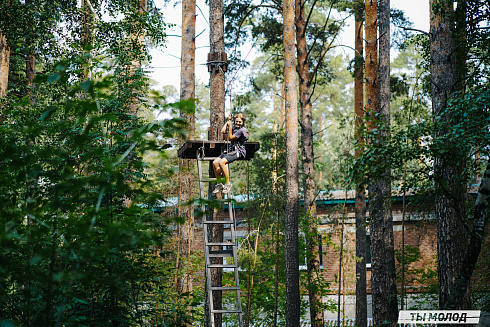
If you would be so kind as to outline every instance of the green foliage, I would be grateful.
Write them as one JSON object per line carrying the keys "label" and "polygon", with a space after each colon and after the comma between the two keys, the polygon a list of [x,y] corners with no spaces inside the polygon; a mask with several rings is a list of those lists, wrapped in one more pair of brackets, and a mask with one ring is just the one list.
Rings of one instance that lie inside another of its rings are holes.
{"label": "green foliage", "polygon": [[[239,251],[239,264],[242,269],[240,275],[241,285],[245,289],[249,277],[254,279],[252,294],[250,322],[273,323],[275,300],[275,288],[277,282],[278,322],[284,321],[285,313],[285,267],[284,240],[284,200],[283,196],[285,189],[285,152],[281,146],[284,142],[284,131],[276,132],[265,132],[259,135],[261,150],[251,164],[253,197],[247,207],[247,213],[251,219],[252,228],[255,232],[242,241]],[[299,243],[301,263],[305,265],[311,254],[307,251],[306,237],[312,238],[318,243],[318,235],[308,235],[308,220],[303,215],[300,220],[301,224],[302,237]],[[320,276],[313,287],[322,295],[326,295],[329,290],[329,282]],[[300,277],[303,295],[306,295],[306,286],[308,285],[307,270],[302,270]],[[301,300],[301,311],[304,315],[309,301]],[[329,303],[323,303],[323,309],[332,310],[333,306]],[[243,300],[244,312],[247,305]],[[278,266],[276,282],[276,261]],[[276,183],[273,182],[276,175]]]}
{"label": "green foliage", "polygon": [[[282,14],[282,4],[272,1],[264,1],[257,5],[248,1],[236,0],[225,1],[225,14],[227,18],[225,29],[225,46],[232,51],[229,61],[233,63],[229,68],[232,72],[244,64],[237,47],[243,44],[247,39],[252,40],[254,45],[258,45],[261,51],[268,56],[270,72],[282,81],[283,70],[283,37]],[[315,93],[315,86],[328,83],[333,76],[330,70],[330,66],[325,58],[325,53],[332,48],[333,40],[337,37],[345,22],[340,18],[335,18],[334,12],[342,12],[345,8],[342,1],[324,0],[305,4],[305,16],[309,18],[306,33],[307,49],[307,59],[311,76],[309,82],[312,86],[312,94]]]}
{"label": "green foliage", "polygon": [[[252,292],[251,312],[250,319],[251,322],[257,321],[271,323],[273,322],[273,315],[275,299],[275,263],[277,259],[279,260],[278,281],[278,320],[284,320],[285,314],[285,268],[284,237],[282,234],[279,241],[281,245],[279,249],[279,253],[275,253],[276,243],[276,238],[263,238],[259,244],[254,244],[252,248],[247,249],[244,245],[240,251],[240,258],[239,263],[243,270],[239,277],[245,287],[248,279],[248,274],[253,274],[255,280]],[[255,259],[254,248],[257,245],[257,259]],[[269,230],[270,233],[275,234],[273,230]],[[243,307],[246,308],[246,300]],[[253,271],[248,269],[253,267]]]}
{"label": "green foliage", "polygon": [[[171,321],[176,314],[187,320],[186,308],[175,312],[174,304],[170,302],[172,290],[166,282],[173,269],[160,258],[169,255],[160,247],[168,241],[167,222],[149,209],[159,196],[142,192],[140,185],[145,182],[139,153],[148,149],[157,150],[157,145],[143,137],[150,132],[160,132],[165,138],[180,133],[184,125],[179,119],[145,124],[117,109],[120,98],[113,97],[117,92],[109,78],[87,83],[68,84],[70,62],[57,64],[57,70],[48,76],[39,76],[38,83],[47,82],[46,89],[64,88],[66,96],[60,99],[39,97],[35,105],[25,97],[20,101],[11,98],[3,99],[4,116],[0,126],[1,198],[0,215],[4,229],[0,236],[1,248],[1,316],[20,325],[79,325],[95,326],[111,324],[140,325],[156,316],[161,316],[164,321]],[[188,304],[195,300],[189,297]]]}
{"label": "green foliage", "polygon": [[[415,50],[420,58],[417,62],[414,68],[418,70],[415,71],[415,76],[419,82],[415,83],[418,85],[420,82],[424,94],[429,95],[431,91],[430,68],[430,40],[428,35],[424,34],[417,34],[407,38],[400,46],[400,50],[409,53]],[[417,72],[425,72],[425,74],[421,74]]]}
{"label": "green foliage", "polygon": [[[436,117],[428,110],[430,87],[429,60],[430,56],[428,35],[412,37],[405,45],[404,50],[392,65],[395,74],[392,78],[392,118],[390,126],[376,116],[366,118],[366,126],[371,125],[372,129],[364,131],[364,142],[355,144],[357,148],[364,151],[359,157],[350,159],[347,164],[349,180],[365,183],[382,175],[387,169],[391,169],[392,185],[410,193],[412,201],[409,206],[420,206],[420,210],[434,210],[431,205],[436,197],[444,196],[454,203],[461,200],[470,203],[465,206],[466,212],[461,213],[465,223],[471,231],[472,212],[474,200],[458,191],[452,191],[446,180],[435,171],[435,160],[439,166],[449,167],[459,172],[461,189],[469,189],[474,184],[478,184],[482,169],[489,157],[489,130],[490,118],[488,105],[490,86],[485,75],[488,71],[486,48],[471,48],[468,55],[473,60],[467,60],[468,70],[465,75],[459,72],[464,80],[462,88],[448,96],[448,101],[443,111]],[[409,282],[416,282],[426,286],[421,289],[423,294],[415,301],[415,308],[437,307],[437,272],[435,268],[412,269],[410,263],[418,260],[419,254],[414,248],[408,248],[408,265],[405,272]],[[481,298],[480,306],[486,301],[481,288],[486,282],[473,284],[474,289]],[[475,279],[480,281],[483,271],[474,271]],[[485,262],[486,258],[482,255],[479,260]],[[407,71],[407,67],[413,68]]]}
{"label": "green foliage", "polygon": [[[435,184],[439,191],[444,191],[444,187],[432,172],[432,158],[440,158],[450,165],[457,165],[461,164],[459,159],[464,158],[465,165],[464,170],[470,179],[480,173],[481,167],[475,157],[476,152],[482,158],[487,158],[488,154],[487,146],[490,135],[487,127],[490,122],[490,118],[488,108],[489,90],[487,85],[483,84],[470,89],[464,96],[452,100],[444,112],[432,122],[431,120],[422,120],[406,125],[395,126],[392,130],[389,138],[378,139],[381,130],[386,130],[387,126],[379,123],[377,128],[365,132],[365,136],[369,143],[361,157],[352,161],[350,175],[353,180],[359,180],[363,178],[365,182],[383,172],[389,166],[395,171],[394,179],[398,181],[407,163],[408,175],[403,187],[431,187]],[[441,117],[451,117],[449,121]],[[380,162],[379,158],[384,158]]]}
{"label": "green foliage", "polygon": [[[36,1],[34,6],[20,1],[8,1],[3,4],[0,26],[12,50],[8,95],[1,99],[2,115],[0,122],[0,169],[1,191],[0,218],[3,228],[0,234],[0,290],[0,315],[2,323],[23,326],[99,326],[112,325],[141,326],[150,323],[168,326],[182,326],[203,315],[195,308],[202,299],[202,289],[186,294],[178,294],[172,281],[181,272],[176,269],[169,225],[177,220],[160,216],[154,208],[161,195],[146,174],[146,165],[142,158],[147,152],[165,160],[168,140],[184,134],[185,123],[181,118],[146,122],[137,115],[139,110],[169,110],[194,112],[194,103],[184,102],[169,104],[157,96],[148,97],[148,83],[141,65],[148,58],[146,45],[137,40],[144,35],[156,45],[164,43],[165,24],[149,2],[148,12],[137,10],[140,1],[91,1],[100,18],[103,12],[114,20],[110,23],[96,19],[85,8],[77,9],[74,2],[58,1]],[[24,54],[34,53],[37,72],[33,88],[26,88]],[[197,258],[190,258],[188,268],[200,263]],[[89,22],[89,31],[83,31],[80,21]]]}
{"label": "green foliage", "polygon": [[427,266],[418,269],[413,267],[412,263],[413,264],[419,261],[422,257],[419,248],[414,246],[405,245],[405,250],[403,254],[401,250],[395,250],[395,257],[398,263],[398,270],[396,274],[397,278],[397,283],[401,283],[402,269],[401,263],[402,261],[402,255],[404,262],[404,269],[405,283],[411,285],[418,282],[423,282],[421,284],[428,289],[430,286],[430,284],[437,285],[433,283],[427,283],[427,276],[432,274],[431,268],[433,267]]}

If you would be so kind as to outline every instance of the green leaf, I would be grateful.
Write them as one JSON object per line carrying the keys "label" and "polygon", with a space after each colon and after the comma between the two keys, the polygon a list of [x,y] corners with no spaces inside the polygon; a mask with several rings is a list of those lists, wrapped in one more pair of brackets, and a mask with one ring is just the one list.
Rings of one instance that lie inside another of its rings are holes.
{"label": "green leaf", "polygon": [[91,89],[92,85],[92,82],[88,80],[87,81],[83,81],[80,85],[83,90],[87,92]]}
{"label": "green leaf", "polygon": [[48,120],[51,116],[56,110],[56,107],[52,106],[50,106],[43,114],[40,120],[43,121]]}
{"label": "green leaf", "polygon": [[48,78],[48,83],[50,83],[50,84],[54,82],[59,81],[61,77],[61,75],[57,73],[53,74],[51,74]]}

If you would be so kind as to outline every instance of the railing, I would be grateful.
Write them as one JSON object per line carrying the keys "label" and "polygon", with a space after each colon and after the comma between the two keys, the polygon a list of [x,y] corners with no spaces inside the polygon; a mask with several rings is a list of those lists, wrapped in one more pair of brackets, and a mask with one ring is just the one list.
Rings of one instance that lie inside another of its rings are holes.
{"label": "railing", "polygon": [[[341,321],[340,326],[343,327],[355,327],[355,319],[350,318],[346,318]],[[337,319],[333,318],[329,319],[325,319],[324,327],[335,327],[339,326]],[[259,323],[251,323],[249,327],[272,327],[273,325],[269,323],[263,323],[257,322]],[[302,320],[300,323],[300,327],[312,327],[310,320]],[[417,324],[413,324],[404,324],[404,327],[423,327],[432,326],[431,324],[423,325]],[[373,327],[373,319],[369,317],[367,323],[368,327]],[[398,324],[398,326],[402,326],[402,324]]]}
{"label": "railing", "polygon": [[[340,322],[340,327],[355,327],[355,319],[349,318],[345,318]],[[339,326],[337,319],[333,318],[329,319],[325,319],[325,327],[335,327]],[[272,327],[274,324],[263,322],[252,322],[248,327]],[[422,327],[435,326],[430,324],[422,325],[413,323],[415,324],[405,324],[402,326],[402,324],[398,324],[399,327]],[[312,327],[311,322],[308,320],[300,320],[300,327]],[[373,319],[368,317],[368,327],[373,327]],[[223,323],[223,326],[236,326],[231,324]],[[195,327],[200,326],[204,326],[200,323],[192,325]],[[277,324],[281,326],[285,324]]]}
{"label": "railing", "polygon": [[[343,324],[341,320],[341,327],[354,327],[355,325],[355,320],[353,319],[346,318],[343,322]],[[337,319],[325,319],[325,327],[337,327],[338,325]],[[250,327],[272,327],[273,325],[269,323],[261,322],[255,322],[257,323],[252,323],[251,322]],[[308,320],[304,320],[300,321],[300,327],[311,327],[311,322]],[[372,319],[368,319],[368,327],[372,326]]]}

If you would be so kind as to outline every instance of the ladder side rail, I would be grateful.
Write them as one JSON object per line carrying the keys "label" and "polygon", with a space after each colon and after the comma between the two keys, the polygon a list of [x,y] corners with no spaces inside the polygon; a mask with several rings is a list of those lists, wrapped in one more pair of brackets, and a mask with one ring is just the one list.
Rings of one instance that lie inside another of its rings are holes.
{"label": "ladder side rail", "polygon": [[201,204],[201,208],[203,216],[202,220],[205,221],[206,219],[206,206],[204,202],[201,200],[204,200],[204,186],[202,180],[202,157],[199,152],[199,149],[196,156],[197,158],[198,177],[200,192]]}
{"label": "ladder side rail", "polygon": [[210,279],[211,273],[211,269],[212,268],[206,267],[207,274],[208,276],[207,280],[208,294],[209,306],[209,310],[211,322],[211,327],[214,327],[215,325],[215,321],[214,304],[213,295],[211,277]]}
{"label": "ladder side rail", "polygon": [[[237,265],[234,269],[235,278],[236,294],[236,307],[235,309],[240,312],[238,312],[239,323],[239,327],[243,327],[243,323],[242,319],[243,317],[241,301],[241,291],[239,281],[238,260],[238,256],[237,252],[238,248],[238,241],[236,237],[236,228],[235,230],[236,224],[236,217],[234,217],[233,229],[235,236],[235,241],[234,239],[235,246],[233,247],[234,257],[235,262]],[[234,215],[234,211],[233,209],[233,213]],[[234,209],[234,207],[231,208]]]}
{"label": "ladder side rail", "polygon": [[241,296],[241,292],[239,282],[238,259],[237,253],[238,245],[238,241],[236,233],[236,220],[234,208],[234,203],[230,200],[232,200],[231,195],[231,191],[227,197],[229,201],[228,203],[229,209],[229,217],[232,222],[230,225],[231,241],[233,245],[232,247],[234,264],[236,265],[234,268],[234,273],[236,292],[235,290],[236,296],[235,309],[237,312],[239,323],[239,327],[243,327],[242,315]]}
{"label": "ladder side rail", "polygon": [[208,297],[208,309],[210,317],[211,323],[211,327],[215,327],[214,314],[212,313],[214,306],[211,288],[211,275],[209,265],[210,267],[210,258],[209,254],[210,248],[206,245],[209,243],[208,234],[208,226],[204,223],[207,219],[206,214],[206,206],[204,201],[204,185],[202,175],[202,160],[203,156],[200,152],[199,148],[196,155],[197,159],[198,174],[200,193],[201,203],[203,232],[205,249],[205,275],[206,285]]}

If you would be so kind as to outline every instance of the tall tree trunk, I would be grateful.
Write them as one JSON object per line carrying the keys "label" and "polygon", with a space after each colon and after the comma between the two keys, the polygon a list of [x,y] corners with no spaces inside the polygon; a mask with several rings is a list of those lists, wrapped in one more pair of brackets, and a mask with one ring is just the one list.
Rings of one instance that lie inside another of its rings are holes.
{"label": "tall tree trunk", "polygon": [[[372,212],[380,211],[371,217],[371,235],[372,243],[377,250],[370,252],[374,254],[372,265],[372,276],[379,272],[379,280],[375,276],[376,284],[380,287],[373,291],[373,312],[380,308],[377,315],[378,319],[374,319],[374,324],[382,324],[388,322],[387,325],[397,327],[398,313],[396,279],[393,225],[393,219],[391,209],[391,168],[387,167],[380,181],[377,182],[375,188],[379,187],[379,205],[375,199],[375,208]],[[391,99],[390,92],[390,0],[380,0],[378,10],[379,18],[379,107],[380,119],[384,127],[381,131],[381,143],[390,139],[390,103]],[[378,197],[377,191],[374,196]],[[379,226],[377,223],[379,217]]]}
{"label": "tall tree trunk", "polygon": [[284,53],[284,71],[285,121],[286,143],[286,184],[285,227],[286,298],[286,327],[298,327],[300,322],[299,262],[298,233],[299,188],[298,181],[298,169],[299,165],[298,154],[298,121],[297,102],[298,98],[297,93],[296,76],[294,16],[295,16],[294,0],[285,0],[283,3],[283,31]]}
{"label": "tall tree trunk", "polygon": [[[195,98],[195,52],[196,4],[195,0],[182,0],[182,32],[181,55],[181,72],[180,95],[181,100],[190,100]],[[194,207],[191,203],[190,205],[179,206],[181,209],[180,216],[185,218],[185,224],[178,227],[181,228],[180,251],[180,263],[179,270],[186,272],[177,280],[177,288],[180,293],[191,292],[193,289],[192,271],[185,271],[184,267],[188,262],[194,236]],[[181,187],[180,202],[187,203],[193,198],[194,181],[194,160],[190,159],[182,159],[180,163],[181,177]],[[180,115],[188,124],[188,140],[193,140],[195,136],[195,113],[181,112]]]}
{"label": "tall tree trunk", "polygon": [[[27,94],[29,97],[31,103],[35,102],[34,101],[34,86],[33,82],[35,77],[36,72],[35,67],[34,40],[31,39],[27,39],[26,42],[27,49],[27,53],[25,57],[25,62],[26,88]],[[26,0],[25,2],[26,10],[29,14],[33,14],[34,11],[32,7],[33,5],[33,0]]]}
{"label": "tall tree trunk", "polygon": [[34,86],[33,83],[35,76],[36,72],[35,67],[35,55],[32,53],[28,53],[30,54],[27,54],[25,59],[26,67],[25,74],[26,72],[26,85],[28,89],[28,94],[32,95]]}
{"label": "tall tree trunk", "polygon": [[280,209],[278,201],[278,191],[277,187],[278,175],[277,171],[278,163],[277,158],[278,146],[277,131],[277,127],[276,123],[273,124],[274,142],[274,146],[272,156],[274,167],[273,165],[272,180],[273,182],[272,189],[274,196],[274,203],[276,214],[275,252],[276,258],[275,256],[274,285],[274,297],[273,320],[273,327],[277,327],[279,299],[279,275],[280,233]]}
{"label": "tall tree trunk", "polygon": [[[454,284],[461,270],[467,247],[468,234],[464,225],[465,213],[465,208],[464,204],[466,191],[465,177],[463,173],[463,163],[454,161],[450,156],[443,157],[441,156],[434,159],[434,177],[439,190],[444,190],[437,198],[435,212],[437,223],[439,296],[439,303],[440,309],[467,309],[471,308],[470,292],[468,287],[462,294],[453,294]],[[451,28],[454,23],[451,19],[453,10],[453,2],[446,0],[430,0],[430,32],[432,112],[434,120],[446,121],[450,118],[444,110],[452,92],[456,90],[457,76],[457,58],[456,43]]]}
{"label": "tall tree trunk", "polygon": [[324,325],[324,321],[323,312],[321,308],[322,298],[320,290],[318,286],[318,276],[320,272],[320,264],[318,248],[318,237],[316,205],[315,197],[316,189],[314,171],[314,157],[313,138],[312,115],[312,105],[310,99],[310,89],[308,59],[308,53],[306,37],[305,0],[295,0],[295,15],[296,37],[298,66],[297,69],[299,77],[299,96],[301,115],[301,135],[302,163],[304,183],[304,204],[305,216],[308,221],[306,234],[307,250],[307,267],[308,289],[310,308],[310,317],[313,327],[319,327]]}
{"label": "tall tree trunk", "polygon": [[[366,200],[365,187],[363,181],[357,185],[356,192],[355,212],[356,226],[356,309],[355,318],[356,316],[356,326],[363,327],[367,327],[367,293],[366,270]],[[362,152],[363,141],[364,99],[364,85],[363,81],[364,77],[363,69],[364,65],[363,50],[363,23],[364,3],[360,2],[354,9],[355,21],[355,74],[354,96],[355,108],[355,137],[359,147],[356,151],[356,159]]]}
{"label": "tall tree trunk", "polygon": [[[196,20],[196,0],[182,0],[182,32],[181,55],[181,81],[180,86],[181,90],[180,99],[183,100],[195,99],[195,42]],[[195,113],[188,114],[182,111],[181,117],[185,119],[188,124],[188,139],[193,140],[195,136]]]}
{"label": "tall tree trunk", "polygon": [[[366,55],[365,60],[365,80],[366,100],[366,104],[365,108],[367,116],[370,119],[378,111],[379,103],[378,70],[377,38],[377,1],[368,0],[365,4],[365,44]],[[368,128],[372,128],[373,124],[371,119],[368,123]]]}
{"label": "tall tree trunk", "polygon": [[[210,72],[210,124],[208,136],[208,140],[218,140],[222,139],[220,131],[225,121],[225,74],[226,66],[216,63],[218,61],[222,62],[226,61],[226,57],[224,45],[224,7],[223,0],[209,0],[209,7],[210,43],[210,52],[208,55],[208,69]],[[210,224],[208,227],[209,238],[210,242],[223,242],[223,224]],[[207,276],[211,279],[212,286],[222,286],[222,269],[217,269],[211,269],[211,276]],[[222,309],[222,293],[216,290],[213,294],[214,309]],[[222,321],[222,314],[215,314],[215,327],[221,327]],[[206,309],[205,326],[210,326],[210,317],[209,308]],[[212,258],[211,263],[222,263],[223,258]],[[214,173],[212,165],[209,166],[210,174]],[[210,183],[208,194],[212,194]],[[212,214],[217,217],[217,210]]]}
{"label": "tall tree trunk", "polygon": [[[141,60],[140,56],[144,38],[145,37],[144,33],[140,33],[135,35],[131,35],[135,42],[134,48],[132,50],[132,57],[133,57],[131,65],[131,72],[134,76],[135,72],[141,67]],[[136,118],[137,113],[138,109],[138,97],[136,96],[131,100],[130,107],[130,113]],[[137,12],[141,14],[147,10],[147,0],[139,0]],[[137,94],[138,90],[133,90],[133,93]]]}
{"label": "tall tree trunk", "polygon": [[[398,317],[394,252],[393,225],[391,210],[391,193],[390,168],[386,166],[384,173],[370,181],[369,192],[369,198],[371,245],[372,260],[371,271],[372,304],[373,310],[373,321],[374,325],[396,326]],[[389,135],[390,108],[389,65],[389,15],[390,9],[388,0],[379,0],[379,10],[377,10],[377,1],[366,1],[366,85],[369,107],[368,111],[371,115],[371,127],[381,129],[380,135],[372,142],[385,142]],[[380,41],[379,52],[379,67],[376,67],[376,15],[379,11],[379,37]],[[373,101],[376,105],[371,102],[371,88],[379,89],[379,98]],[[382,158],[378,158],[378,164],[383,165],[386,161]],[[378,72],[379,80],[375,79]]]}
{"label": "tall tree trunk", "polygon": [[[480,185],[473,213],[473,227],[471,233],[467,233],[468,244],[465,256],[463,257],[461,267],[452,287],[449,292],[448,302],[444,305],[449,309],[456,308],[471,308],[470,282],[481,251],[485,228],[490,192],[490,162],[488,162],[483,177],[477,176],[477,180],[480,180]],[[456,24],[455,34],[456,42],[456,71],[457,81],[455,87],[463,97],[465,93],[466,77],[468,70],[466,61],[468,57],[468,43],[466,39],[467,15],[467,2],[463,0],[457,0],[456,19]],[[463,178],[461,189],[467,183]],[[476,153],[477,161],[479,163],[479,153]],[[458,171],[458,173],[464,170],[463,166]],[[462,204],[460,210],[466,210]]]}
{"label": "tall tree trunk", "polygon": [[[81,21],[81,33],[80,37],[81,49],[82,53],[85,53],[89,49],[93,42],[93,33],[94,15],[89,5],[86,0],[83,0],[82,6]],[[89,77],[89,70],[90,58],[87,58],[82,68],[80,79],[84,80]],[[86,56],[83,56],[85,61]]]}
{"label": "tall tree trunk", "polygon": [[[318,136],[318,140],[323,140],[323,115],[321,112],[318,116],[318,131],[319,129]],[[317,181],[318,181],[317,185],[321,190],[322,186],[323,172],[321,168],[316,171],[318,172]],[[318,161],[316,162],[320,162],[320,167],[323,167],[323,157],[322,152],[320,152],[317,157]]]}
{"label": "tall tree trunk", "polygon": [[0,97],[5,96],[7,90],[8,84],[9,67],[10,55],[10,50],[7,43],[6,37],[0,32]]}

